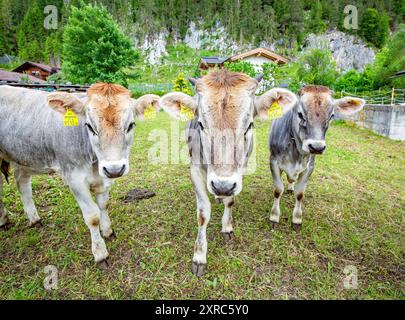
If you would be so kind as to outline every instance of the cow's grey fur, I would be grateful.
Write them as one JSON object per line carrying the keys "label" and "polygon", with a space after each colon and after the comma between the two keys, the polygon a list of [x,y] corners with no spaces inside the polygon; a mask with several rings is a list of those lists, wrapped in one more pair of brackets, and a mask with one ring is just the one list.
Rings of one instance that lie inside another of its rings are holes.
{"label": "cow's grey fur", "polygon": [[315,167],[315,154],[322,154],[326,147],[325,137],[331,119],[336,109],[349,114],[360,111],[366,102],[361,99],[348,97],[338,100],[332,99],[332,93],[328,88],[320,86],[308,86],[300,92],[300,97],[294,107],[281,118],[275,120],[272,124],[269,142],[270,155],[270,166],[273,178],[274,190],[274,200],[270,220],[273,227],[280,221],[280,199],[284,191],[284,184],[281,175],[285,171],[288,182],[288,190],[294,192],[295,200],[292,222],[294,229],[300,229],[302,222],[302,201],[304,196],[306,185]]}
{"label": "cow's grey fur", "polygon": [[[108,254],[105,243],[101,236],[105,238],[110,238],[114,235],[106,208],[110,188],[114,180],[100,175],[99,162],[90,139],[90,133],[85,123],[91,120],[86,108],[84,114],[78,114],[79,126],[65,127],[63,123],[63,115],[52,109],[48,104],[48,93],[40,91],[4,86],[0,86],[0,161],[11,162],[15,168],[15,177],[18,188],[21,194],[25,212],[31,226],[40,224],[40,219],[32,199],[31,178],[35,174],[58,173],[69,187],[82,211],[85,222],[90,231],[92,243],[92,252],[97,263],[105,264]],[[120,130],[116,137],[123,142],[119,147],[115,146],[116,153],[106,152],[109,158],[115,157],[128,161],[129,148],[132,142],[132,131]],[[131,100],[129,94],[122,106],[121,120],[124,125],[133,121],[133,108],[139,106]],[[0,175],[0,227],[8,224],[7,212],[1,200],[1,196],[3,180]],[[97,148],[101,150],[108,150],[110,142],[106,139],[97,143]],[[83,94],[75,95],[76,99],[80,99],[85,106],[87,98]],[[92,197],[92,193],[95,193],[96,203]]]}

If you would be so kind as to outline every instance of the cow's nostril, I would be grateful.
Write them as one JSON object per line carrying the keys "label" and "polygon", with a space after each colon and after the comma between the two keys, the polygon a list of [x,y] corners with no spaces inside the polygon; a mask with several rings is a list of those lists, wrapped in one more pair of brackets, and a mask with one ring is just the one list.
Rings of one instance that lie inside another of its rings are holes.
{"label": "cow's nostril", "polygon": [[107,175],[105,176],[110,177],[111,174],[110,173],[105,166],[104,168],[103,166],[103,172]]}
{"label": "cow's nostril", "polygon": [[122,176],[124,174],[126,167],[125,163],[122,167],[120,173],[119,171],[119,176]]}

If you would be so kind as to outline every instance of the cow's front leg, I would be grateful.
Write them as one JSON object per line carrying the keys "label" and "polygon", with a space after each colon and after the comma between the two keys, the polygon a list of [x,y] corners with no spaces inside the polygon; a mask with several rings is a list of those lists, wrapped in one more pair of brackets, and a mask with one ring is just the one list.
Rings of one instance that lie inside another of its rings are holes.
{"label": "cow's front leg", "polygon": [[223,202],[225,207],[224,209],[224,213],[222,219],[222,234],[224,238],[225,242],[231,241],[234,236],[233,223],[232,212],[232,208],[234,204],[234,197],[228,197],[223,200]]}
{"label": "cow's front leg", "polygon": [[32,197],[32,186],[31,184],[32,176],[28,173],[22,169],[16,166],[14,174],[17,186],[18,189],[21,195],[22,200],[25,213],[29,221],[29,226],[42,226],[41,218],[39,216]]}
{"label": "cow's front leg", "polygon": [[300,174],[297,181],[294,192],[295,200],[295,206],[293,212],[292,222],[292,226],[295,231],[299,231],[301,230],[302,222],[302,203],[304,196],[307,183],[313,171],[313,166],[310,165],[309,168]]}
{"label": "cow's front leg", "polygon": [[283,181],[281,177],[281,171],[279,167],[276,162],[271,160],[270,163],[271,170],[273,179],[274,191],[274,198],[270,219],[271,227],[274,229],[277,225],[279,222],[281,213],[280,206],[280,200],[282,195],[284,191],[284,186]]}
{"label": "cow's front leg", "polygon": [[80,207],[83,214],[84,220],[86,224],[90,231],[92,244],[92,252],[96,263],[97,263],[102,267],[108,266],[107,259],[109,254],[106,248],[105,242],[100,233],[100,227],[101,213],[99,207],[93,200],[90,191],[90,187],[88,183],[82,178],[77,177],[75,178],[69,179],[68,183],[71,190],[77,202]]}
{"label": "cow's front leg", "polygon": [[107,210],[107,206],[109,199],[109,191],[111,184],[104,181],[101,186],[97,187],[95,191],[96,197],[96,202],[100,209],[100,229],[102,234],[104,238],[111,240],[115,238],[115,234],[111,226],[111,221]]}
{"label": "cow's front leg", "polygon": [[191,177],[196,195],[197,205],[197,211],[198,233],[194,248],[194,254],[192,264],[192,273],[197,276],[204,276],[207,260],[207,241],[206,232],[207,226],[209,222],[211,213],[211,205],[208,196],[206,186],[206,174],[199,168],[191,167]]}
{"label": "cow's front leg", "polygon": [[7,211],[2,200],[3,194],[3,177],[0,172],[0,229],[7,230],[8,230],[10,224]]}

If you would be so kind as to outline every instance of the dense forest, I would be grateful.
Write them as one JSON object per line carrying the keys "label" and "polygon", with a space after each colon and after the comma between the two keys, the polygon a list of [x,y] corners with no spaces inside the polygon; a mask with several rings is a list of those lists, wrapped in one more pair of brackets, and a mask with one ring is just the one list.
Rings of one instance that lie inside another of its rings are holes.
{"label": "dense forest", "polygon": [[[394,32],[404,20],[405,12],[405,0],[368,0],[364,1],[354,0],[349,1],[339,0],[207,0],[200,1],[190,0],[122,0],[113,1],[103,0],[0,0],[1,15],[0,20],[0,54],[9,54],[18,56],[22,59],[30,59],[48,62],[61,57],[63,28],[68,19],[72,6],[79,7],[87,3],[97,3],[105,6],[128,36],[142,36],[166,30],[174,37],[184,37],[190,22],[200,22],[204,28],[213,28],[218,21],[225,27],[230,37],[239,42],[257,44],[264,40],[268,43],[277,42],[278,46],[293,50],[299,47],[308,33],[319,33],[334,27],[359,35],[374,47],[380,48],[384,45],[390,29]],[[359,16],[359,28],[355,30],[343,29],[343,21],[347,14],[343,10],[348,4],[357,6]],[[46,30],[43,25],[45,15],[44,8],[51,3],[58,8],[59,24],[57,30]]]}

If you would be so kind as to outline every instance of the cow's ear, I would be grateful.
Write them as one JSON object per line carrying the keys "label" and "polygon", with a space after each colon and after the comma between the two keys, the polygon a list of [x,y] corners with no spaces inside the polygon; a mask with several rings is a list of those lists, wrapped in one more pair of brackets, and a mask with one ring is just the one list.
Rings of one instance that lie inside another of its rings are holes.
{"label": "cow's ear", "polygon": [[365,100],[359,98],[351,97],[346,97],[341,99],[335,100],[334,104],[337,111],[343,115],[351,115],[356,113],[360,111],[364,106],[366,102]]}
{"label": "cow's ear", "polygon": [[197,104],[193,97],[183,93],[179,92],[174,92],[166,94],[159,101],[160,106],[171,116],[176,119],[181,119],[181,108],[182,106],[190,110],[195,116],[197,109]]}
{"label": "cow's ear", "polygon": [[51,108],[60,113],[64,115],[68,109],[72,109],[71,110],[78,115],[85,113],[85,104],[80,100],[73,94],[65,92],[54,92],[49,94],[47,98],[48,104]]}
{"label": "cow's ear", "polygon": [[146,110],[151,106],[154,108],[155,112],[158,112],[160,109],[159,101],[160,97],[156,95],[151,94],[147,94],[137,99],[132,99],[133,105],[133,109],[136,117],[140,119],[140,120],[144,120],[144,115]]}
{"label": "cow's ear", "polygon": [[280,107],[281,105],[282,114],[284,114],[291,110],[294,107],[298,100],[295,94],[290,91],[286,89],[278,88],[273,88],[262,95],[255,97],[255,115],[257,115],[261,118],[266,119],[268,116],[268,112],[271,107],[277,102]]}

